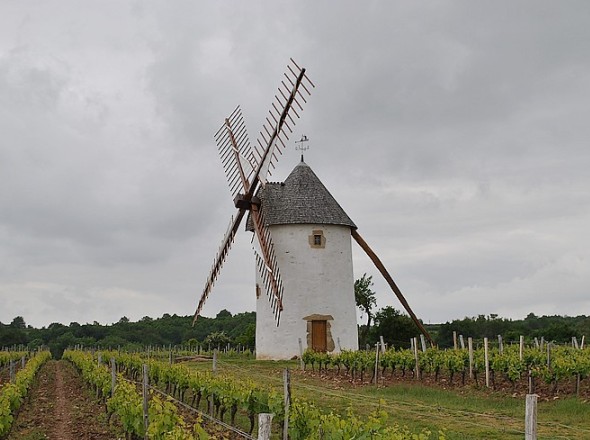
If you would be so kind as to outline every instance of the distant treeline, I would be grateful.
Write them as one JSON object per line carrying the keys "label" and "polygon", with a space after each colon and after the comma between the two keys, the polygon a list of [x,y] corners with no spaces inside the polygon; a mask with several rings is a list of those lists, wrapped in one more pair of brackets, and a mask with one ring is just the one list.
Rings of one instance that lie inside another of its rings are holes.
{"label": "distant treeline", "polygon": [[[466,344],[468,336],[480,341],[486,336],[492,341],[501,335],[505,343],[518,342],[521,335],[531,342],[535,337],[561,344],[571,342],[574,335],[579,341],[583,335],[590,338],[590,317],[582,315],[574,317],[560,316],[537,316],[530,312],[525,319],[517,320],[501,318],[494,314],[458,319],[442,324],[423,324],[440,348],[453,347],[453,330],[458,335],[463,335]],[[410,348],[410,339],[419,335],[419,331],[409,316],[389,306],[376,312],[374,316],[374,322],[367,333],[366,325],[361,325],[359,331],[361,347],[373,346],[382,335],[388,347]]]}
{"label": "distant treeline", "polygon": [[494,338],[501,334],[505,343],[518,342],[521,334],[529,339],[537,338],[558,343],[570,343],[575,335],[579,341],[582,336],[590,337],[590,316],[581,315],[576,317],[558,316],[537,316],[531,312],[523,320],[514,320],[501,318],[494,314],[468,317],[443,324],[430,326],[436,336],[436,340],[441,348],[453,346],[453,331],[457,331],[457,335],[462,334],[465,338],[470,337],[481,339],[485,337]]}
{"label": "distant treeline", "polygon": [[229,343],[246,348],[254,349],[255,335],[255,312],[249,312],[232,315],[228,310],[223,310],[214,318],[200,317],[192,327],[192,316],[182,316],[165,314],[160,318],[145,317],[136,322],[131,322],[127,317],[123,317],[116,323],[109,325],[102,325],[97,322],[90,324],[82,324],[75,322],[65,325],[56,322],[39,329],[27,326],[23,317],[18,316],[8,325],[0,323],[0,347],[24,346],[30,349],[35,349],[40,346],[48,346],[54,354],[60,356],[63,349],[69,346],[81,345],[87,347],[142,349],[147,346],[207,345],[224,347]]}
{"label": "distant treeline", "polygon": [[[0,323],[0,348],[18,346],[34,349],[40,346],[49,346],[55,354],[70,346],[81,345],[87,347],[142,349],[146,346],[194,346],[201,345],[204,349],[228,346],[254,349],[255,339],[255,311],[233,315],[224,309],[214,318],[200,317],[192,327],[192,316],[181,316],[165,314],[160,318],[145,317],[134,323],[124,316],[116,323],[104,326],[98,323],[84,324],[73,322],[68,325],[57,323],[38,329],[27,325],[23,317],[15,317],[10,324]],[[520,334],[531,340],[535,337],[558,343],[569,343],[573,337],[590,336],[590,317],[582,315],[574,317],[556,316],[537,316],[531,313],[521,321],[501,318],[494,314],[469,317],[442,324],[430,324],[425,326],[441,348],[453,346],[453,331],[464,336],[479,339],[484,337],[493,338],[501,334],[505,343],[518,342]],[[367,340],[362,340],[361,346],[373,345],[382,335],[387,345],[408,348],[410,338],[418,335],[418,330],[408,316],[391,307],[386,307],[376,312],[373,326],[366,332],[366,326],[360,326],[359,331]]]}

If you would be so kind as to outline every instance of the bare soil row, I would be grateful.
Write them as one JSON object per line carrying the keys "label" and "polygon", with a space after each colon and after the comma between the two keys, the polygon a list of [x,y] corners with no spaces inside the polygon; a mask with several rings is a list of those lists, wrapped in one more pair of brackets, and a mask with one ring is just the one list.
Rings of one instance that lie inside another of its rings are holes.
{"label": "bare soil row", "polygon": [[24,404],[21,408],[14,423],[8,440],[111,440],[119,437],[114,430],[108,423],[104,407],[92,395],[73,366],[65,361],[57,361],[51,360],[41,368]]}

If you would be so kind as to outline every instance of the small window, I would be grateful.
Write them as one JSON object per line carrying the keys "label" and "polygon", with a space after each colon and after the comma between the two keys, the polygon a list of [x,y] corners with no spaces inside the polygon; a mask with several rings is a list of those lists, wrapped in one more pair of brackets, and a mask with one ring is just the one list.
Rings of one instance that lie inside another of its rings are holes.
{"label": "small window", "polygon": [[313,248],[325,248],[326,240],[322,230],[313,230],[311,235],[309,237],[309,245]]}

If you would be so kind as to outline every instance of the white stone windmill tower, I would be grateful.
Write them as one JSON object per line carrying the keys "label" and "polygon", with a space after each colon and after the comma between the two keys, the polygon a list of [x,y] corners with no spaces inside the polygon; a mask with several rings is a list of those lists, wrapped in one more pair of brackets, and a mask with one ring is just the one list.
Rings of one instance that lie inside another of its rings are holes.
{"label": "white stone windmill tower", "polygon": [[313,172],[302,160],[283,183],[267,183],[266,178],[289,138],[286,129],[291,133],[302,107],[314,86],[303,70],[292,59],[285,76],[288,86],[283,80],[255,147],[251,148],[239,107],[227,118],[215,137],[238,212],[232,219],[215,259],[194,316],[196,320],[218,276],[244,215],[249,211],[247,229],[254,232],[253,240],[257,265],[257,325],[256,338],[257,358],[284,359],[298,355],[300,337],[305,348],[331,352],[358,347],[350,236],[354,238],[373,261],[418,327],[432,343],[431,339],[379,259],[358,233],[357,228]]}
{"label": "white stone windmill tower", "polygon": [[[284,286],[283,310],[279,329],[273,329],[274,318],[262,293],[261,271],[257,270],[256,345],[257,358],[287,359],[299,354],[298,340],[302,339],[303,347],[319,351],[338,352],[342,349],[356,350],[358,346],[358,336],[351,247],[351,229],[357,229],[355,225],[312,170],[303,160],[304,156],[283,183],[268,183],[258,193],[265,220],[273,239],[274,247]],[[252,224],[248,221],[247,228],[253,232]]]}

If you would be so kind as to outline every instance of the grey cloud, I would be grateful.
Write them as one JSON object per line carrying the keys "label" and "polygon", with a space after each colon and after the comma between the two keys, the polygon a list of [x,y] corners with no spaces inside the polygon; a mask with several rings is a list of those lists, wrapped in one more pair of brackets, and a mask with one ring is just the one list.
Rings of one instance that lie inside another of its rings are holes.
{"label": "grey cloud", "polygon": [[[362,4],[351,2],[226,3],[222,4],[142,2],[86,5],[65,1],[33,8],[18,2],[4,7],[0,20],[0,278],[0,322],[21,314],[30,322],[117,321],[121,316],[191,312],[233,209],[212,135],[237,104],[242,105],[252,143],[256,138],[289,57],[305,66],[316,87],[291,140],[305,133],[312,139],[305,158],[379,253],[421,317],[433,321],[496,311],[507,316],[556,311],[571,314],[589,305],[583,296],[589,283],[583,267],[588,258],[588,148],[589,41],[587,25],[590,9],[584,1],[557,6],[552,2],[491,3],[455,2],[419,3],[374,1]],[[205,311],[212,315],[221,308],[237,311],[253,308],[253,266],[248,234],[241,231]],[[380,304],[398,306],[366,258],[355,249],[355,274],[374,273]],[[272,178],[281,181],[299,160],[291,142]],[[488,298],[512,301],[513,307],[499,306]],[[555,301],[555,286],[561,286],[561,299]],[[38,311],[28,305],[38,300]]]}

